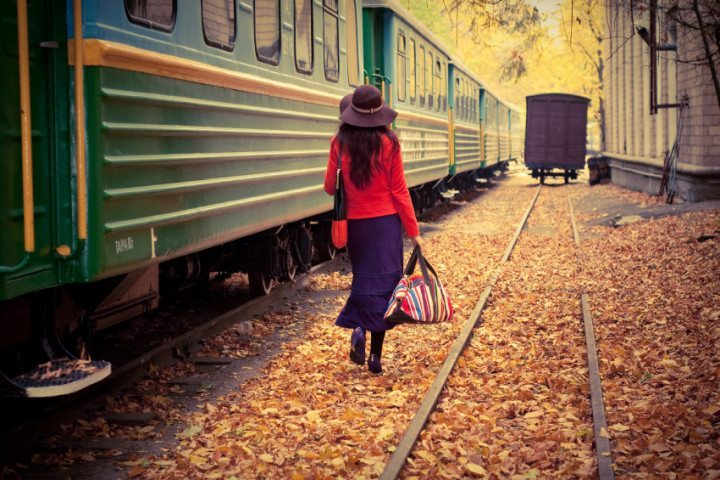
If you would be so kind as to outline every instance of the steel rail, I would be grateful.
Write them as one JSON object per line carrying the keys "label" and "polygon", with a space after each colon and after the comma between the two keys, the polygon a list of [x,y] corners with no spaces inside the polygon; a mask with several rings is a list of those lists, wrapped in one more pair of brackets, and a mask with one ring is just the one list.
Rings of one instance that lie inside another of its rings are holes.
{"label": "steel rail", "polygon": [[404,466],[439,399],[451,373],[460,356],[469,342],[475,327],[482,323],[481,315],[499,277],[499,268],[508,261],[541,191],[541,186],[538,186],[537,191],[529,207],[522,218],[500,261],[500,263],[491,276],[477,303],[452,346],[432,385],[428,390],[420,406],[405,432],[400,442],[391,456],[388,463],[379,478],[383,480],[393,480],[398,478]]}
{"label": "steel rail", "polygon": [[[581,304],[586,344],[591,403],[598,475],[600,480],[615,480],[610,442],[607,433],[607,426],[597,352],[597,348],[594,331],[589,296],[585,291],[581,296]],[[572,203],[568,195],[568,202],[575,246],[579,265],[580,263],[580,249],[581,241]]]}

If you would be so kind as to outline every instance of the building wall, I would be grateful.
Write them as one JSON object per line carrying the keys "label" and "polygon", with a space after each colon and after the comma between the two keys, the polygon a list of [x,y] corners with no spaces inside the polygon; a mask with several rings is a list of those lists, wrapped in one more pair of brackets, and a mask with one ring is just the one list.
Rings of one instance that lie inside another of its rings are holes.
{"label": "building wall", "polygon": [[[606,66],[604,73],[606,104],[605,133],[606,142],[604,155],[609,158],[613,182],[632,189],[657,195],[663,175],[663,163],[679,137],[676,185],[677,196],[687,201],[697,201],[720,197],[720,112],[709,68],[676,61],[704,56],[701,38],[694,32],[678,27],[678,52],[659,52],[657,75],[658,103],[678,103],[686,94],[689,102],[683,113],[684,123],[679,131],[680,108],[660,109],[657,114],[650,115],[650,48],[635,31],[638,25],[650,26],[648,11],[638,10],[631,12],[627,6],[618,6],[618,0],[608,0],[606,4],[607,19],[605,44]],[[662,13],[657,27],[662,44],[665,28]]]}

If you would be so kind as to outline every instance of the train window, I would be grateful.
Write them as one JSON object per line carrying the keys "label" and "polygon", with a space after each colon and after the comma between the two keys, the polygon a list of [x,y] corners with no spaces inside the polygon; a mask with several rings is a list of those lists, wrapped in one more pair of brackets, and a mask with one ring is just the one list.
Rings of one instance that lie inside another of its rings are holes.
{"label": "train window", "polygon": [[461,106],[462,98],[462,93],[460,90],[460,77],[455,77],[455,119],[459,119],[462,114],[462,104]]}
{"label": "train window", "polygon": [[357,19],[356,4],[355,0],[347,0],[346,5],[346,25],[347,29],[346,33],[347,43],[348,80],[350,86],[356,86],[361,83],[359,65],[357,30]]}
{"label": "train window", "polygon": [[425,105],[426,92],[425,62],[425,47],[421,45],[420,50],[420,57],[419,55],[420,62],[418,74],[420,78],[420,100],[419,104],[421,107]]}
{"label": "train window", "polygon": [[172,31],[175,21],[176,13],[176,0],[126,0],[124,1],[127,16],[131,22],[151,28],[166,31]]}
{"label": "train window", "polygon": [[254,0],[254,18],[256,55],[260,61],[273,65],[279,65],[281,47],[279,3],[277,0]]}
{"label": "train window", "polygon": [[235,0],[202,0],[202,24],[204,37],[207,44],[232,52],[235,42],[236,31],[235,16]]}
{"label": "train window", "polygon": [[404,102],[406,98],[407,66],[406,47],[406,39],[404,35],[398,32],[397,47],[397,71],[396,84],[398,101]]}
{"label": "train window", "polygon": [[425,73],[427,85],[428,97],[428,107],[433,110],[434,102],[434,85],[432,72],[433,58],[432,53],[428,48],[427,57],[427,61],[425,64]]}
{"label": "train window", "polygon": [[437,100],[436,103],[436,110],[439,111],[441,110],[441,106],[442,100],[441,95],[442,73],[442,68],[440,59],[438,57],[435,64],[435,72],[434,93]]}
{"label": "train window", "polygon": [[417,81],[416,74],[416,61],[415,40],[411,38],[409,48],[409,67],[410,90],[410,102],[415,104],[417,87],[416,82]]}
{"label": "train window", "polygon": [[312,74],[314,65],[313,42],[312,13],[312,0],[295,0],[295,63],[297,71],[301,73],[308,74]]}
{"label": "train window", "polygon": [[324,60],[325,78],[330,81],[337,82],[339,77],[339,65],[338,24],[338,5],[337,0],[324,0],[323,17],[323,32]]}
{"label": "train window", "polygon": [[442,108],[443,112],[447,112],[447,77],[446,73],[447,71],[447,67],[445,62],[442,63],[441,82],[441,90],[442,94],[443,104]]}

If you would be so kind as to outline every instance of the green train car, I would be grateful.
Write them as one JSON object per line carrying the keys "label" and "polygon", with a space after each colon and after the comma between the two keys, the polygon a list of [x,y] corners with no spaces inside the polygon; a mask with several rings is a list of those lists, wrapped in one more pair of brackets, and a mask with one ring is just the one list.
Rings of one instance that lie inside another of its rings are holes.
{"label": "green train car", "polygon": [[400,113],[393,127],[402,143],[408,185],[418,210],[473,184],[478,175],[501,166],[500,139],[508,130],[497,117],[502,103],[490,98],[479,79],[397,2],[376,0],[218,0],[188,1],[166,0],[21,0],[0,3],[0,21],[4,25],[0,58],[0,80],[6,99],[0,120],[0,176],[3,180],[0,208],[0,390],[14,394],[44,397],[78,390],[110,373],[109,365],[98,362],[99,375],[40,385],[29,380],[36,365],[81,350],[90,334],[157,307],[162,289],[175,290],[208,277],[211,272],[247,271],[253,292],[268,293],[274,280],[290,279],[309,268],[313,257],[328,258],[335,254],[329,239],[329,213],[332,203],[321,187],[330,139],[336,130],[339,99],[364,81],[381,86],[389,104]]}

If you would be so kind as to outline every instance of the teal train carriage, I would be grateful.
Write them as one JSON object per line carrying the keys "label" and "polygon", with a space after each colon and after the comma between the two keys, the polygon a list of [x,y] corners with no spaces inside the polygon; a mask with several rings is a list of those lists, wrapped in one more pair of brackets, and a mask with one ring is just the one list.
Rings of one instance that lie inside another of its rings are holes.
{"label": "teal train carriage", "polygon": [[421,209],[430,205],[443,195],[452,197],[444,180],[449,172],[449,154],[450,123],[448,119],[448,72],[451,59],[442,43],[424,26],[395,0],[364,0],[363,5],[363,23],[364,61],[367,82],[375,85],[382,90],[389,105],[399,112],[393,127],[401,142],[407,182],[416,208]]}
{"label": "teal train carriage", "polygon": [[500,159],[500,141],[499,130],[500,126],[499,109],[500,105],[496,96],[486,88],[481,91],[480,98],[480,108],[481,114],[480,118],[483,142],[483,155],[484,165],[489,173],[501,166]]}
{"label": "teal train carriage", "polygon": [[[418,210],[471,185],[479,172],[491,171],[512,157],[511,133],[500,118],[501,104],[430,32],[394,0],[269,0],[88,0],[0,2],[0,20],[3,26],[0,82],[7,99],[0,120],[0,174],[4,181],[0,206],[0,390],[28,396],[49,396],[76,391],[110,374],[110,365],[99,360],[68,378],[44,381],[45,370],[31,370],[39,363],[82,350],[90,334],[157,307],[161,289],[178,290],[215,272],[247,271],[253,292],[268,293],[274,280],[290,279],[309,268],[313,257],[333,257],[329,234],[331,199],[322,188],[330,137],[336,131],[339,99],[363,81],[376,84],[399,115],[393,126],[402,143],[407,181]],[[65,369],[78,363],[56,361]]]}
{"label": "teal train carriage", "polygon": [[450,120],[453,134],[453,144],[451,149],[450,170],[451,177],[450,185],[462,190],[472,188],[478,179],[477,175],[482,173],[485,166],[483,155],[483,145],[480,118],[480,94],[482,85],[479,79],[466,67],[458,61],[454,60],[450,70],[451,110]]}
{"label": "teal train carriage", "polygon": [[510,155],[509,160],[517,162],[524,157],[524,129],[523,127],[524,123],[522,120],[520,110],[515,106],[509,104],[510,114]]}
{"label": "teal train carriage", "polygon": [[[362,81],[361,6],[354,0],[254,0],[204,0],[200,2],[165,0],[88,0],[83,1],[21,0],[0,5],[3,33],[0,80],[6,99],[1,119],[0,172],[5,184],[0,199],[0,325],[0,383],[17,394],[49,395],[19,375],[63,349],[59,344],[38,354],[31,346],[53,344],[57,334],[104,328],[157,306],[160,285],[179,287],[216,271],[247,271],[255,291],[268,291],[272,278],[288,278],[309,267],[313,240],[321,256],[333,255],[323,215],[331,208],[331,199],[323,192],[322,183],[330,137],[336,129],[339,99]],[[415,177],[419,183],[428,179],[420,170]],[[432,171],[431,162],[417,164]]]}

